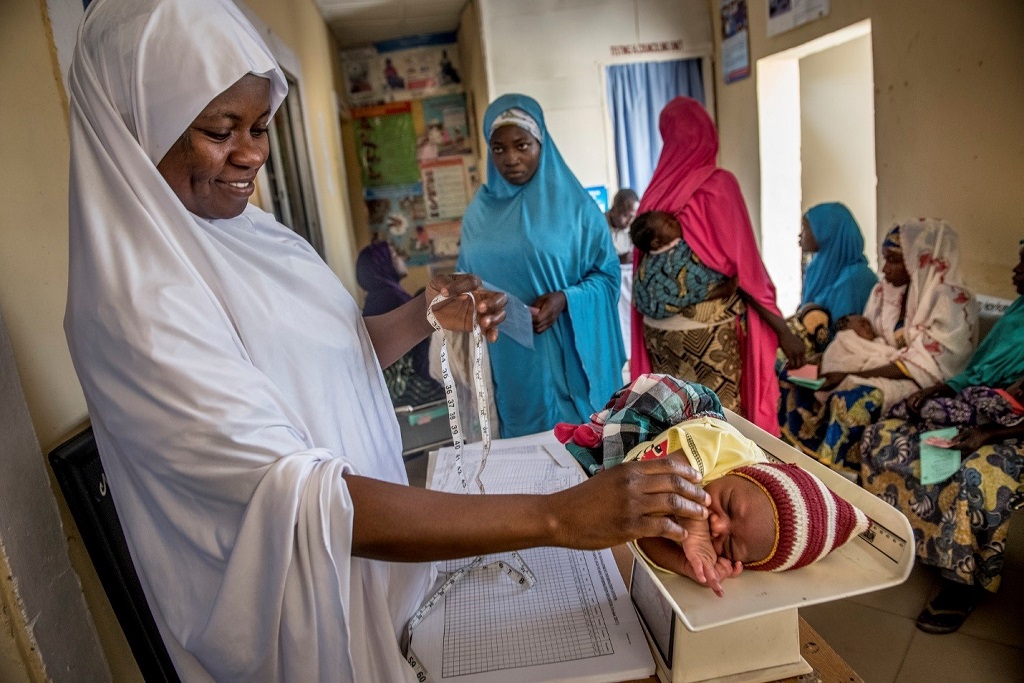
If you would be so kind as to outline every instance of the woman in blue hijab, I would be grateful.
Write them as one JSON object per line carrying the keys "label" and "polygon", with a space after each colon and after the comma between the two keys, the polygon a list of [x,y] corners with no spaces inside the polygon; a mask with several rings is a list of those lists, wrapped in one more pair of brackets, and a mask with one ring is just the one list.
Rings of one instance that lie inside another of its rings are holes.
{"label": "woman in blue hijab", "polygon": [[620,269],[604,215],[567,166],[547,132],[541,108],[533,98],[510,93],[499,98],[488,107],[483,121],[489,142],[487,181],[467,208],[463,221],[458,270],[476,272],[492,286],[502,289],[529,305],[533,324],[533,348],[528,348],[504,334],[489,348],[502,436],[507,438],[549,430],[558,422],[585,423],[621,385],[625,357],[617,315]]}
{"label": "woman in blue hijab", "polygon": [[827,310],[833,323],[843,316],[862,313],[872,290],[878,281],[877,275],[870,269],[864,251],[864,240],[858,224],[847,207],[839,202],[817,204],[804,214],[801,235],[802,252],[813,254],[804,274],[801,308],[809,304],[815,304]]}

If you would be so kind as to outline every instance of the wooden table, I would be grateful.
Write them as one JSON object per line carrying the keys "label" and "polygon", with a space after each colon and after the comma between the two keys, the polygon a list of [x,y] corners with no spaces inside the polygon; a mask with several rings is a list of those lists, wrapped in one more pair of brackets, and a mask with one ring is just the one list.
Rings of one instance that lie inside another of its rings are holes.
{"label": "wooden table", "polygon": [[[842,682],[847,683],[863,683],[863,679],[855,673],[804,619],[799,617],[799,629],[802,656],[814,670],[813,674],[797,678],[781,679],[785,683],[807,683],[807,681],[820,681],[824,683]],[[612,552],[627,588],[630,584],[633,555],[625,545],[612,548]],[[656,675],[640,680],[625,683],[660,683]]]}

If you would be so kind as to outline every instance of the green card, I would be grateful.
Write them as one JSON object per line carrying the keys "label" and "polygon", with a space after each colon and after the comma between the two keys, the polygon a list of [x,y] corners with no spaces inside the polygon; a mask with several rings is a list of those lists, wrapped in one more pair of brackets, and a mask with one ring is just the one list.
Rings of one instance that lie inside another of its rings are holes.
{"label": "green card", "polygon": [[958,432],[956,426],[943,429],[923,432],[919,435],[920,441],[920,482],[926,485],[940,483],[954,475],[959,470],[961,463],[961,451],[942,448],[925,443],[928,438],[933,437],[941,439],[952,439],[956,437]]}
{"label": "green card", "polygon": [[790,375],[787,378],[790,383],[817,391],[822,387],[825,382],[825,378],[809,379]]}

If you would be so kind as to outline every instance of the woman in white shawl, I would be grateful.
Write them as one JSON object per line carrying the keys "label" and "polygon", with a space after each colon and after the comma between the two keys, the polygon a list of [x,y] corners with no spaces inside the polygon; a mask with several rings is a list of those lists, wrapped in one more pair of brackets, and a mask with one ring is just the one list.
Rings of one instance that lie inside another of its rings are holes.
{"label": "woman in white shawl", "polygon": [[842,365],[834,352],[823,366],[825,383],[817,395],[783,381],[782,435],[805,452],[838,469],[857,471],[860,466],[859,444],[864,428],[880,418],[884,410],[920,389],[941,383],[960,372],[966,365],[977,343],[977,307],[973,295],[964,287],[960,272],[958,234],[944,221],[933,219],[918,219],[899,224],[887,234],[880,248],[883,278],[872,291],[864,311],[875,332],[890,349],[889,360],[874,367],[838,370]]}
{"label": "woman in white shawl", "polygon": [[464,293],[474,289],[481,323],[489,339],[504,316],[504,296],[480,291],[477,277],[436,278],[426,292],[388,315],[364,319],[338,279],[302,239],[247,202],[257,172],[267,158],[267,122],[287,92],[284,76],[255,30],[229,0],[95,0],[86,13],[69,78],[71,100],[70,278],[65,328],[110,486],[151,610],[180,677],[186,681],[415,681],[400,652],[398,634],[435,579],[428,561],[540,545],[599,548],[641,536],[683,537],[672,515],[703,517],[706,501],[695,474],[675,460],[620,475],[618,469],[551,496],[461,496],[409,488],[401,459],[399,430],[380,371],[432,331],[424,317],[430,295],[447,291],[453,297],[434,309],[446,327],[468,330],[474,309]]}

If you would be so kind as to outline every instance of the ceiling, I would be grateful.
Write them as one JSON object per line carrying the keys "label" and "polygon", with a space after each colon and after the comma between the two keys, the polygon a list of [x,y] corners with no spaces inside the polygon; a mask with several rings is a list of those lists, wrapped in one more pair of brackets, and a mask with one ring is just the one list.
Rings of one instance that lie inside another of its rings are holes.
{"label": "ceiling", "polygon": [[342,48],[362,47],[374,42],[420,34],[453,31],[458,27],[460,15],[468,0],[315,0],[319,10]]}

